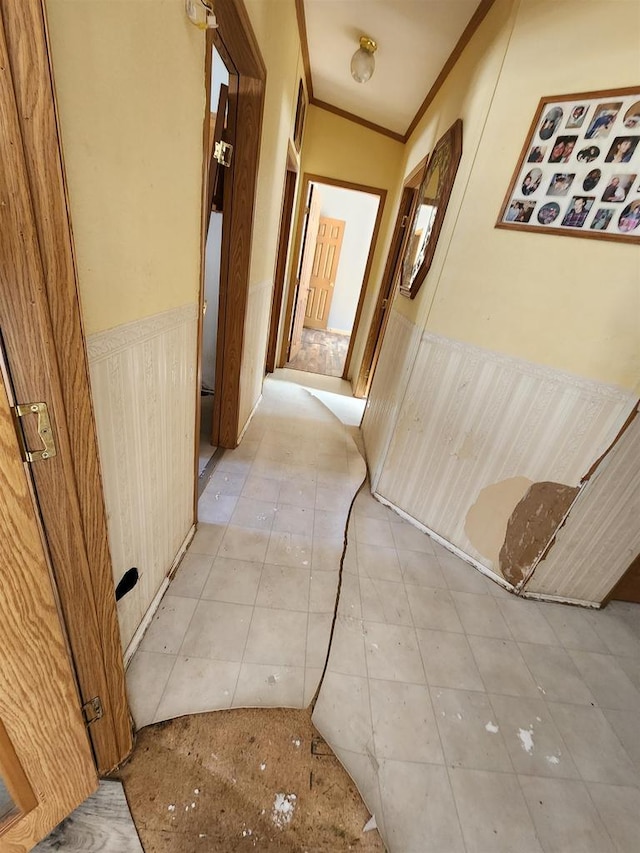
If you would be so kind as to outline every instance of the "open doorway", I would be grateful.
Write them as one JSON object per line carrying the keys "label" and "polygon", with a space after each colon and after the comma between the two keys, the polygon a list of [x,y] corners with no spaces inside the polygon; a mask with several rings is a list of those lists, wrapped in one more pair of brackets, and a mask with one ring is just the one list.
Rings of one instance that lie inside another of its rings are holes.
{"label": "open doorway", "polygon": [[385,191],[370,187],[346,183],[320,176],[305,175],[302,191],[305,202],[298,228],[299,250],[293,285],[290,289],[288,304],[288,339],[283,342],[282,365],[292,369],[329,376],[347,378],[350,359],[384,203]]}
{"label": "open doorway", "polygon": [[[221,179],[225,172],[220,171],[216,182],[216,173],[210,164],[207,207],[209,217],[206,234],[204,265],[204,285],[202,331],[200,351],[200,419],[198,469],[200,484],[204,488],[207,467],[215,453],[217,446],[213,423],[216,376],[222,242],[223,209]],[[226,95],[229,83],[229,73],[222,58],[214,46],[212,50],[209,131],[209,163],[213,165],[212,155],[217,136],[221,136],[226,127]]]}

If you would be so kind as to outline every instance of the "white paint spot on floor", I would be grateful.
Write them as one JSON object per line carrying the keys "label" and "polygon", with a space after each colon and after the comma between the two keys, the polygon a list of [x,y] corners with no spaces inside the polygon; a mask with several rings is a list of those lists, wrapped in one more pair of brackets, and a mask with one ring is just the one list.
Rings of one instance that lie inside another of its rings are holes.
{"label": "white paint spot on floor", "polygon": [[272,822],[280,829],[285,828],[292,820],[296,805],[297,797],[295,794],[276,793],[272,810]]}
{"label": "white paint spot on floor", "polygon": [[260,770],[263,771],[266,769],[266,763],[261,763],[260,766]]}
{"label": "white paint spot on floor", "polygon": [[536,719],[538,722],[542,722],[541,717],[537,716]]}
{"label": "white paint spot on floor", "polygon": [[463,719],[463,715],[461,713],[457,713],[456,715],[459,720],[461,720]]}
{"label": "white paint spot on floor", "polygon": [[173,812],[174,812],[176,808],[175,804],[169,804],[168,807],[168,811]]}
{"label": "white paint spot on floor", "polygon": [[195,795],[199,795],[200,794],[200,790],[201,789],[197,788],[193,790]]}
{"label": "white paint spot on floor", "polygon": [[253,835],[252,834],[252,830],[250,829],[246,829],[248,830],[243,830],[242,834],[244,838],[245,837]]}
{"label": "white paint spot on floor", "polygon": [[293,738],[292,743],[298,748],[299,748],[301,744],[301,740],[298,738],[294,739]]}
{"label": "white paint spot on floor", "polygon": [[546,756],[546,759],[549,764],[553,765],[557,765],[560,763],[560,759],[558,756],[552,755],[550,756]]}
{"label": "white paint spot on floor", "polygon": [[489,721],[485,726],[485,728],[487,732],[495,734],[499,732],[499,726],[491,721]]}
{"label": "white paint spot on floor", "polygon": [[193,810],[196,806],[196,803],[194,802],[192,802],[191,807]]}
{"label": "white paint spot on floor", "polygon": [[522,747],[528,754],[532,754],[534,746],[533,735],[533,726],[528,729],[524,729],[520,728],[518,731],[518,736],[521,742]]}

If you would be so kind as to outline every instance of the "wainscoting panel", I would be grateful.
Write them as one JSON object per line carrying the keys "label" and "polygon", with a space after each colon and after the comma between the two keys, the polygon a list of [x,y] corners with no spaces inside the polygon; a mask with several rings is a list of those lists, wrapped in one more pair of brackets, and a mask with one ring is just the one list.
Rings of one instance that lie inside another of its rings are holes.
{"label": "wainscoting panel", "polygon": [[87,343],[115,584],[130,567],[138,567],[140,582],[117,604],[123,647],[126,648],[165,577],[193,522],[194,444],[197,341],[197,307],[194,303],[90,336]]}
{"label": "wainscoting panel", "polygon": [[577,498],[567,519],[545,559],[539,563],[525,589],[526,593],[532,592],[588,602],[600,603],[617,583],[640,550],[640,416],[637,416],[598,467]]}
{"label": "wainscoting panel", "polygon": [[242,433],[253,410],[262,392],[262,385],[264,377],[266,352],[273,282],[269,279],[251,287],[248,294],[245,318],[245,326],[240,384],[240,398],[238,436]]}
{"label": "wainscoting panel", "polygon": [[[467,514],[483,489],[510,478],[528,478],[532,482],[549,480],[575,486],[612,442],[634,404],[634,398],[623,390],[424,332],[401,409],[375,491],[489,568],[494,568],[491,559],[476,550],[464,531]],[[403,363],[394,364],[398,373],[405,369]]]}
{"label": "wainscoting panel", "polygon": [[420,329],[402,315],[392,310],[388,323],[381,352],[366,407],[362,428],[371,480],[372,491],[376,491],[379,478],[392,434],[395,428],[399,410],[420,341]]}

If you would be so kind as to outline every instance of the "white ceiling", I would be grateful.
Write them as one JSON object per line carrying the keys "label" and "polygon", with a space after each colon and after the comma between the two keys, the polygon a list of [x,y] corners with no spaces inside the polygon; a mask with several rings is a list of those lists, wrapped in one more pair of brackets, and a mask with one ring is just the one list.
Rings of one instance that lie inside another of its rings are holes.
{"label": "white ceiling", "polygon": [[[478,0],[304,0],[307,35],[314,97],[400,134],[404,134],[479,4]],[[375,72],[368,82],[359,85],[350,75],[350,61],[361,35],[368,35],[378,43]]]}

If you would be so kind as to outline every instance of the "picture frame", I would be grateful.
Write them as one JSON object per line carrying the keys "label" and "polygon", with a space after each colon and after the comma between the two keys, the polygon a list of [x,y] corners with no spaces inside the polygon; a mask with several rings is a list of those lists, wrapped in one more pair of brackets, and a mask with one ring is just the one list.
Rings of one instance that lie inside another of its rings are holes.
{"label": "picture frame", "polygon": [[431,265],[446,212],[462,153],[462,120],[458,118],[437,143],[426,164],[411,217],[411,221],[403,260],[399,290],[401,294],[413,300],[424,281]]}
{"label": "picture frame", "polygon": [[303,83],[300,79],[298,90],[293,132],[293,142],[296,152],[300,153],[304,128],[304,124],[306,115],[307,99]]}
{"label": "picture frame", "polygon": [[628,88],[587,92],[541,98],[531,124],[495,225],[499,228],[632,243],[640,243],[640,86]]}

